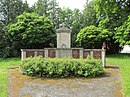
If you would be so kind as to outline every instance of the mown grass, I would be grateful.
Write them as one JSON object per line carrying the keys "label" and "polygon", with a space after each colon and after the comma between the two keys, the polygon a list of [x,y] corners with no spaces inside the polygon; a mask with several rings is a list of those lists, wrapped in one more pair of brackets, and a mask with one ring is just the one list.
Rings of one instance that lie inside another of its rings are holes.
{"label": "mown grass", "polygon": [[16,65],[20,64],[20,58],[11,58],[7,59],[0,59],[0,97],[7,97],[8,95],[8,68],[10,68],[14,66],[18,66]]}
{"label": "mown grass", "polygon": [[107,56],[107,64],[116,65],[114,66],[119,66],[120,68],[121,73],[122,77],[123,88],[124,96],[126,97],[130,97],[130,54],[113,54],[115,55],[111,55]]}

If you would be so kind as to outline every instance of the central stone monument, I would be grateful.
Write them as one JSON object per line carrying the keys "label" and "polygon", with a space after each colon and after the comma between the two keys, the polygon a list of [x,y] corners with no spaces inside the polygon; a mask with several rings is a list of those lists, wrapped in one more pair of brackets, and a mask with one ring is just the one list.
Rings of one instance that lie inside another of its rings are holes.
{"label": "central stone monument", "polygon": [[57,31],[57,49],[56,56],[60,58],[65,57],[71,57],[72,56],[71,45],[71,33],[70,29],[69,29],[66,27],[65,27],[64,23]]}
{"label": "central stone monument", "polygon": [[65,26],[63,23],[62,27],[60,27],[57,31],[57,48],[71,48],[71,33],[70,29],[69,29],[66,27]]}

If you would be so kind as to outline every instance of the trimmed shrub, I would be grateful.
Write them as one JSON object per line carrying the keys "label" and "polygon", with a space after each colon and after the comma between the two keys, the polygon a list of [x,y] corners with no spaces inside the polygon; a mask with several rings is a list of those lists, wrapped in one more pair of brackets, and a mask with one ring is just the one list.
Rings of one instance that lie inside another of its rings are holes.
{"label": "trimmed shrub", "polygon": [[27,58],[23,60],[20,66],[20,68],[23,74],[30,76],[48,77],[61,77],[76,76],[91,77],[95,77],[99,75],[104,72],[101,62],[101,60],[93,59],[80,59],[64,58],[51,58],[35,57],[29,57],[31,58]]}

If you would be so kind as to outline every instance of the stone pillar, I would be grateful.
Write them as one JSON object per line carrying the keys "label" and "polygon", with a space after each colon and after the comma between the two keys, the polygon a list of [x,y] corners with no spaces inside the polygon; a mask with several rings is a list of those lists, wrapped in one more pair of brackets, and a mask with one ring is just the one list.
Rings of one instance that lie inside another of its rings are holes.
{"label": "stone pillar", "polygon": [[45,49],[45,54],[44,52],[45,56],[44,54],[45,58],[48,58],[48,49]]}
{"label": "stone pillar", "polygon": [[72,59],[72,49],[70,49],[70,56]]}
{"label": "stone pillar", "polygon": [[83,58],[83,49],[80,49],[80,57]]}
{"label": "stone pillar", "polygon": [[56,58],[59,58],[59,50],[58,49],[54,50],[56,51]]}
{"label": "stone pillar", "polygon": [[58,29],[57,32],[57,48],[71,48],[71,34],[70,29],[69,29],[63,25],[63,26]]}
{"label": "stone pillar", "polygon": [[93,52],[93,50],[90,51],[90,56],[94,57]]}
{"label": "stone pillar", "polygon": [[38,53],[36,49],[34,52],[34,54],[35,58],[38,54],[36,53]]}
{"label": "stone pillar", "polygon": [[21,52],[21,59],[24,60],[22,59],[26,58],[26,50],[22,49],[21,50],[22,54]]}
{"label": "stone pillar", "polygon": [[102,51],[102,63],[103,67],[106,67],[106,53],[104,52],[106,52],[104,48]]}

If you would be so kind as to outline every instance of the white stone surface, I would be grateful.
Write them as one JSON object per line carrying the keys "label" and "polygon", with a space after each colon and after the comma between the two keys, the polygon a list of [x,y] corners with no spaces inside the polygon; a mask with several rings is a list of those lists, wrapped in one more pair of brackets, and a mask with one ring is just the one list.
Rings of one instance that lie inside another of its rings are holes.
{"label": "white stone surface", "polygon": [[69,29],[63,25],[63,26],[58,29],[57,32],[57,48],[71,48],[71,34],[70,29]]}
{"label": "white stone surface", "polygon": [[[63,32],[61,33],[57,33],[57,48],[70,48],[71,46],[70,47],[71,43],[70,45],[71,41],[71,37],[70,39],[71,35],[70,33]],[[62,46],[65,45],[65,47]]]}
{"label": "white stone surface", "polygon": [[21,50],[21,59],[22,61],[25,57],[26,59],[26,51]]}
{"label": "white stone surface", "polygon": [[49,50],[45,49],[45,53],[43,54],[45,54],[45,58],[48,58],[48,51]]}
{"label": "white stone surface", "polygon": [[59,56],[60,58],[67,57],[72,57],[72,50],[70,49],[67,50],[61,49],[59,51]]}
{"label": "white stone surface", "polygon": [[102,50],[102,66],[105,67],[106,67],[106,51],[104,50]]}
{"label": "white stone surface", "polygon": [[130,46],[128,45],[126,45],[122,48],[124,49],[120,52],[123,53],[130,53]]}

